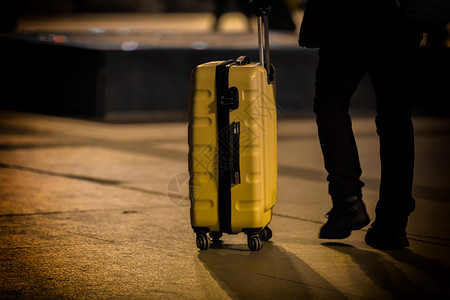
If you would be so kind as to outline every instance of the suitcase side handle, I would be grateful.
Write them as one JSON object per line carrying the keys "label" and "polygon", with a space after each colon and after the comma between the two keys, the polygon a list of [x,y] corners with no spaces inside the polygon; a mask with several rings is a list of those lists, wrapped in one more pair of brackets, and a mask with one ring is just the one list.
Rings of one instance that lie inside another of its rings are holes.
{"label": "suitcase side handle", "polygon": [[230,144],[230,154],[231,174],[232,178],[231,179],[232,184],[236,185],[241,183],[240,170],[240,122],[233,122],[230,126],[230,135],[231,139]]}
{"label": "suitcase side handle", "polygon": [[243,65],[249,64],[250,62],[250,58],[246,56],[241,56],[236,59],[236,65],[242,66]]}

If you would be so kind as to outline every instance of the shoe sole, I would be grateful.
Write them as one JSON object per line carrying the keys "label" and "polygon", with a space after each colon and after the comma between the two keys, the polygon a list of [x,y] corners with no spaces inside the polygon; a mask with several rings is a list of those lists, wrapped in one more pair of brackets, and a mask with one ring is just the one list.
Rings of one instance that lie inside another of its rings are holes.
{"label": "shoe sole", "polygon": [[370,223],[370,219],[368,217],[356,223],[353,223],[349,228],[344,231],[340,232],[342,234],[328,235],[321,232],[319,234],[319,238],[322,239],[344,239],[350,236],[352,231],[358,230],[366,226]]}
{"label": "shoe sole", "polygon": [[381,245],[375,243],[371,243],[366,241],[366,244],[371,247],[375,249],[382,250],[398,250],[403,249],[407,247],[409,247],[409,242],[395,245],[385,245],[381,244]]}
{"label": "shoe sole", "polygon": [[409,247],[409,241],[407,238],[394,241],[388,242],[385,240],[378,241],[378,242],[374,240],[374,237],[370,238],[370,236],[368,239],[368,235],[370,235],[370,228],[367,234],[366,232],[365,242],[367,245],[373,248],[380,250],[397,250]]}

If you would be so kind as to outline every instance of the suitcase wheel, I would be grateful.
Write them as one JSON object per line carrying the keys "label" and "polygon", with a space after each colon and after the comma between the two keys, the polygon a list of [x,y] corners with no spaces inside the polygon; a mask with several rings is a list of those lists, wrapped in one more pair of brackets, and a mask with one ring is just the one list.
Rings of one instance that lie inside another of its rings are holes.
{"label": "suitcase wheel", "polygon": [[263,245],[262,240],[259,234],[254,234],[252,235],[248,235],[248,246],[251,251],[257,251],[261,250]]}
{"label": "suitcase wheel", "polygon": [[215,242],[219,240],[222,236],[222,232],[218,231],[211,231],[209,234],[209,235],[213,242]]}
{"label": "suitcase wheel", "polygon": [[266,227],[260,231],[260,236],[263,242],[264,241],[269,241],[272,237],[272,231],[268,226]]}
{"label": "suitcase wheel", "polygon": [[209,237],[205,234],[197,234],[196,241],[196,243],[197,247],[201,250],[207,250],[209,247],[211,243],[211,241]]}

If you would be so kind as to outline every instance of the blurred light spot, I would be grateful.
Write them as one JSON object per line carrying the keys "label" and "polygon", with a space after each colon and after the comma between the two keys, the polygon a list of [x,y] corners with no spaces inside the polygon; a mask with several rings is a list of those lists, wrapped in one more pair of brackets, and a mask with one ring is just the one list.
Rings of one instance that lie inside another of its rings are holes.
{"label": "blurred light spot", "polygon": [[199,42],[195,42],[191,44],[191,46],[193,49],[202,50],[207,49],[211,46],[207,43],[205,42],[201,42],[197,41]]}
{"label": "blurred light spot", "polygon": [[156,35],[159,37],[164,37],[169,36],[174,34],[173,30],[166,29],[162,29],[157,31],[156,30]]}
{"label": "blurred light spot", "polygon": [[53,40],[54,43],[66,43],[68,39],[67,38],[65,35],[54,35],[52,40]]}
{"label": "blurred light spot", "polygon": [[119,35],[126,36],[124,35],[129,35],[131,33],[131,29],[126,27],[121,27],[123,28],[119,28],[116,30],[116,34]]}
{"label": "blurred light spot", "polygon": [[99,34],[100,33],[104,33],[106,32],[105,29],[101,28],[90,28],[90,31],[93,33]]}
{"label": "blurred light spot", "polygon": [[122,43],[121,48],[124,51],[133,51],[137,49],[139,44],[138,43],[138,42],[131,41],[127,41]]}

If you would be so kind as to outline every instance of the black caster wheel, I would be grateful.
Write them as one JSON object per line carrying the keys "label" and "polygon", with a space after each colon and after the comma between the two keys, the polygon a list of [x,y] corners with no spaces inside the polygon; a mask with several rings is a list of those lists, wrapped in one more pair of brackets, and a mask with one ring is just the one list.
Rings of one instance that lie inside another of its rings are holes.
{"label": "black caster wheel", "polygon": [[209,247],[211,243],[211,241],[207,236],[206,234],[198,234],[196,238],[196,243],[197,247],[201,250],[207,250]]}
{"label": "black caster wheel", "polygon": [[261,238],[258,234],[254,235],[249,235],[248,238],[248,246],[251,251],[258,251],[262,249],[263,244]]}
{"label": "black caster wheel", "polygon": [[213,241],[214,242],[219,240],[222,236],[222,232],[211,231],[209,234],[210,237]]}
{"label": "black caster wheel", "polygon": [[264,241],[269,241],[272,237],[272,230],[268,227],[266,227],[260,231],[260,236],[263,242]]}

